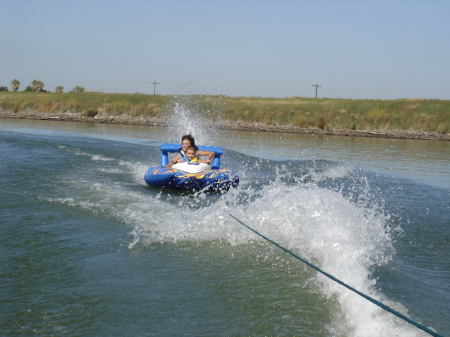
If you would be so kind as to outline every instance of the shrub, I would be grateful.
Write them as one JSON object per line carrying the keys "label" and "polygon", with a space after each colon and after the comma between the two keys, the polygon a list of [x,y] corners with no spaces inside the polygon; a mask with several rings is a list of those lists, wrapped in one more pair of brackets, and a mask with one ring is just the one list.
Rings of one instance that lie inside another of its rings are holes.
{"label": "shrub", "polygon": [[377,123],[381,123],[386,121],[389,119],[389,115],[386,112],[386,111],[377,107],[371,109],[367,112],[366,116],[369,122]]}
{"label": "shrub", "polygon": [[441,134],[445,134],[449,132],[449,125],[445,123],[440,123],[438,126],[436,131]]}
{"label": "shrub", "polygon": [[88,109],[85,113],[86,116],[89,117],[94,117],[98,114],[98,110],[96,109],[90,108],[92,109]]}
{"label": "shrub", "polygon": [[302,127],[306,126],[307,122],[307,117],[303,115],[296,115],[294,119],[294,125],[297,126]]}
{"label": "shrub", "polygon": [[318,127],[321,129],[325,129],[326,125],[325,119],[324,117],[320,117],[318,121]]}

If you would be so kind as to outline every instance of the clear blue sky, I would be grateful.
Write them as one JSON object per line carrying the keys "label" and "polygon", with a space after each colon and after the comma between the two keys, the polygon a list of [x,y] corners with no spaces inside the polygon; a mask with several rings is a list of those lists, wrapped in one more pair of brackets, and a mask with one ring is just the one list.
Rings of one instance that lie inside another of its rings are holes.
{"label": "clear blue sky", "polygon": [[401,98],[450,99],[450,0],[169,0],[0,0],[0,86],[9,86],[12,79],[19,79],[22,90],[35,79],[43,81],[47,90],[54,91],[57,84],[69,91],[79,84],[89,91],[101,91],[111,93],[153,93],[152,81],[157,80],[156,93],[165,95],[192,94],[221,94],[231,96],[287,97],[293,96],[315,97],[315,84],[319,84],[318,97],[392,99]]}

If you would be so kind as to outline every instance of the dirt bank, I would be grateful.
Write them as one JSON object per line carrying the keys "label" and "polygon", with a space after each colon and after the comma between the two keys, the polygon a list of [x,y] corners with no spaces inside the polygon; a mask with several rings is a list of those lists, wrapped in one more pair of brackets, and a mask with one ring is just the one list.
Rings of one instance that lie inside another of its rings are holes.
{"label": "dirt bank", "polygon": [[[445,134],[431,133],[420,133],[401,130],[373,131],[351,130],[326,129],[312,128],[304,128],[292,126],[275,126],[265,125],[258,123],[238,123],[226,122],[215,123],[214,127],[225,130],[232,130],[266,132],[294,133],[305,134],[328,135],[367,137],[405,139],[430,140],[450,141],[450,133]],[[109,124],[144,125],[151,126],[167,126],[166,122],[162,119],[158,118],[146,118],[123,115],[118,116],[102,115],[98,115],[94,117],[88,117],[81,114],[68,112],[54,113],[43,113],[30,110],[21,111],[17,113],[10,111],[0,110],[0,118],[6,118],[27,119],[57,121],[86,122]]]}

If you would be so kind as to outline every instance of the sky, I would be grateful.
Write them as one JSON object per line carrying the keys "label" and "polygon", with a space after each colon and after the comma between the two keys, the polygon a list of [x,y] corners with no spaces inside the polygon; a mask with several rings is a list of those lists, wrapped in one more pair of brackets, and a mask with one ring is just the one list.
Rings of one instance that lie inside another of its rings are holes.
{"label": "sky", "polygon": [[55,86],[64,86],[65,93],[80,85],[87,91],[173,95],[202,94],[250,97],[315,97],[317,85],[318,98],[388,99],[411,98],[450,100],[450,0],[0,0],[0,85],[10,87],[11,80],[19,79],[22,91],[35,79],[44,82],[46,90],[55,91]]}

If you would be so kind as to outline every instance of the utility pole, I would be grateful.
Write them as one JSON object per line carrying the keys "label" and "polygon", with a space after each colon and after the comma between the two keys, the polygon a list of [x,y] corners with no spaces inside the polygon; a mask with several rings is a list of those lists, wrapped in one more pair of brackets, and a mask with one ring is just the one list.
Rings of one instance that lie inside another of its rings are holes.
{"label": "utility pole", "polygon": [[314,85],[311,85],[316,87],[315,95],[315,98],[317,98],[318,87],[322,87],[317,84]]}
{"label": "utility pole", "polygon": [[155,79],[154,81],[150,83],[154,84],[154,96],[156,92],[156,85],[161,83],[157,83]]}

